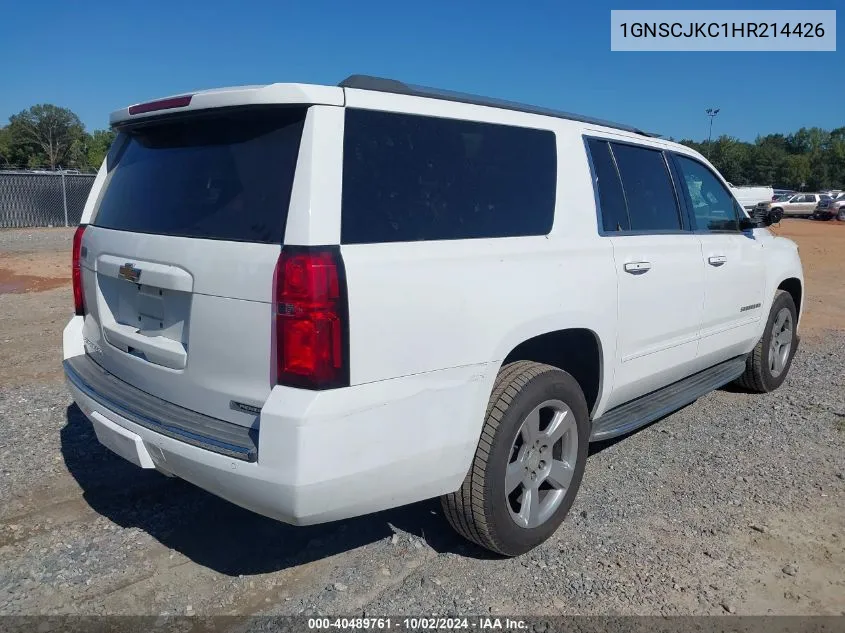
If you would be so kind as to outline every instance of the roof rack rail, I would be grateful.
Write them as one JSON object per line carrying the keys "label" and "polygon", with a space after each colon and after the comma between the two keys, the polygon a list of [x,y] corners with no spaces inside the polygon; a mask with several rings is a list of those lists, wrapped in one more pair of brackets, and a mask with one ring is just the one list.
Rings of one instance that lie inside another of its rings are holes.
{"label": "roof rack rail", "polygon": [[564,119],[608,127],[651,137],[659,137],[660,135],[645,132],[635,127],[548,108],[447,90],[408,84],[397,80],[372,76],[355,74],[348,77],[339,83],[338,87],[384,92],[412,96],[423,97],[476,105],[486,106]]}

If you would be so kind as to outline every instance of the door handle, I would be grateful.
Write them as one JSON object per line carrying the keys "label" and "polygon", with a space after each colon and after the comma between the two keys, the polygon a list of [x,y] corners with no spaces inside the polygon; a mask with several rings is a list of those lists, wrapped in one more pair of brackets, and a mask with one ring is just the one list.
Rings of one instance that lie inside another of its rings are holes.
{"label": "door handle", "polygon": [[624,271],[634,275],[639,275],[643,274],[647,272],[651,269],[651,263],[646,261],[642,261],[638,262],[624,263]]}
{"label": "door handle", "polygon": [[718,267],[724,265],[727,261],[727,257],[723,255],[717,256],[710,256],[708,259],[708,263],[714,267]]}

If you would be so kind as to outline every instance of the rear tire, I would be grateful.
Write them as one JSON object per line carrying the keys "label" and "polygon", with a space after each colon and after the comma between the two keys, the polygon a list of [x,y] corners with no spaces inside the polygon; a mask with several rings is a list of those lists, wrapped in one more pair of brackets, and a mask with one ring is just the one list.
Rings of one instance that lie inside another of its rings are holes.
{"label": "rear tire", "polygon": [[798,344],[796,327],[797,321],[797,311],[791,295],[785,291],[778,289],[762,337],[748,357],[744,374],[734,382],[741,387],[751,392],[764,393],[777,389],[784,381],[787,375]]}
{"label": "rear tire", "polygon": [[519,361],[503,366],[499,371],[488,405],[484,425],[472,464],[462,486],[458,491],[442,497],[443,510],[448,521],[459,534],[485,548],[506,556],[515,556],[525,553],[546,540],[554,533],[570,509],[582,480],[587,458],[590,428],[587,404],[581,388],[571,375],[551,366],[529,361]]}

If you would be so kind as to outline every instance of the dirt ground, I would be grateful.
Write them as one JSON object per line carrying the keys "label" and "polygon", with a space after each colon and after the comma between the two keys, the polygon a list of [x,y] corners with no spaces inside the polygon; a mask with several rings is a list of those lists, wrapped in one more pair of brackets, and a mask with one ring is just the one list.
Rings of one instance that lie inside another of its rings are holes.
{"label": "dirt ground", "polygon": [[0,386],[16,386],[34,380],[61,379],[61,331],[72,313],[73,301],[70,279],[70,256],[69,252],[42,252],[0,253],[0,308],[2,355],[0,366]]}
{"label": "dirt ground", "polygon": [[[809,350],[789,388],[759,399],[725,390],[591,456],[584,487],[558,535],[536,553],[513,561],[490,560],[452,535],[430,502],[329,526],[293,528],[253,515],[181,482],[136,469],[99,447],[87,422],[64,391],[61,372],[61,332],[71,314],[70,255],[72,228],[0,232],[0,614],[30,613],[237,614],[431,612],[438,609],[488,613],[673,614],[845,614],[844,410],[841,373],[802,401],[803,394],[840,363],[845,313],[845,223],[787,220],[772,230],[799,243],[807,285],[802,334]],[[811,422],[816,436],[803,438],[783,426]],[[30,430],[39,440],[20,450],[20,441]]]}
{"label": "dirt ground", "polygon": [[845,329],[845,255],[845,222],[790,219],[784,221],[771,230],[778,235],[792,239],[798,244],[805,275],[805,304],[801,327],[803,336],[816,338],[829,329],[838,330]]}

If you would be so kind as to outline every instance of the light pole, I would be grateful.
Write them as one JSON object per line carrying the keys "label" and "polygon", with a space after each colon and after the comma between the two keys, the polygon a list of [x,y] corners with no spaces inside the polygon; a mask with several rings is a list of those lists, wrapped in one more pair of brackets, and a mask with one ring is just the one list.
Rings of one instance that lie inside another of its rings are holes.
{"label": "light pole", "polygon": [[712,132],[713,120],[720,110],[719,108],[707,108],[706,113],[710,119],[708,139],[708,153],[707,158],[710,159],[712,144],[711,146]]}

